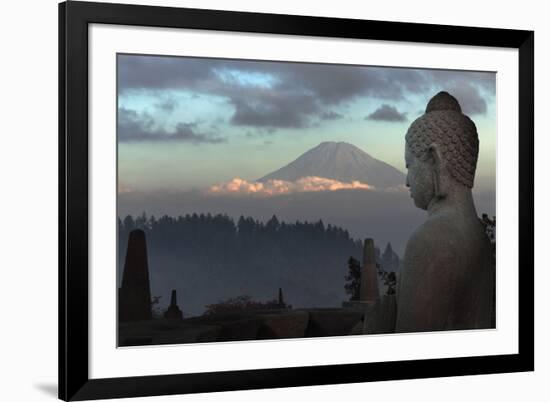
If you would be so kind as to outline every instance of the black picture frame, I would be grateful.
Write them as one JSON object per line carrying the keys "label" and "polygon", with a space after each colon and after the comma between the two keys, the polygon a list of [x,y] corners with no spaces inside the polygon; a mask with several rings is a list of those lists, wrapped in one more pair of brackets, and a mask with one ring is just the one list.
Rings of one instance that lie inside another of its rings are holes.
{"label": "black picture frame", "polygon": [[[534,88],[534,31],[467,27],[253,13],[70,1],[59,5],[59,398],[65,400],[81,400],[175,394],[389,380],[527,371],[534,370]],[[519,223],[519,258],[518,262],[519,288],[519,341],[517,354],[386,362],[202,373],[96,379],[89,379],[88,318],[88,269],[89,254],[88,231],[88,42],[88,25],[93,23],[193,29],[379,40],[513,48],[519,51]]]}

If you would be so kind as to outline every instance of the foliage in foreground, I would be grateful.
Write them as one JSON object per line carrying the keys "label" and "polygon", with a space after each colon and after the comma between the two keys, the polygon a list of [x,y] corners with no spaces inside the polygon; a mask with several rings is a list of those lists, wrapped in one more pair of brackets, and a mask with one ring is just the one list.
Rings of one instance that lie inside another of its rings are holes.
{"label": "foliage in foreground", "polygon": [[254,301],[250,295],[241,295],[236,297],[225,300],[218,303],[207,305],[206,308],[205,315],[235,313],[259,310],[292,308],[285,303],[280,303],[276,300],[271,300],[264,302]]}

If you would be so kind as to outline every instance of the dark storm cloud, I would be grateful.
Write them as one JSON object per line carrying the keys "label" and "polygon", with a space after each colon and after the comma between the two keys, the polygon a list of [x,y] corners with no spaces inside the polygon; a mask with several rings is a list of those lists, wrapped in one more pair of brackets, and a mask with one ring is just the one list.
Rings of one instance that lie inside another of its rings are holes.
{"label": "dark storm cloud", "polygon": [[469,71],[469,72],[457,70],[425,70],[428,79],[434,83],[441,85],[448,84],[461,85],[468,84],[476,86],[478,88],[491,93],[495,93],[496,83],[496,74],[491,72],[483,72]]}
{"label": "dark storm cloud", "polygon": [[[351,68],[347,66],[282,63],[257,64],[257,71],[272,74],[276,79],[272,87],[253,90],[245,90],[237,86],[227,86],[220,91],[229,99],[235,111],[231,121],[233,125],[281,128],[294,128],[311,127],[315,122],[315,118],[322,120],[333,120],[344,117],[340,114],[326,109],[327,105],[339,105],[363,96],[370,96],[390,101],[403,99],[405,92],[412,88],[416,88],[413,78],[419,72],[409,71],[397,71],[398,80],[391,74],[394,69],[366,68]],[[245,67],[250,68],[250,62]]]}
{"label": "dark storm cloud", "polygon": [[477,88],[468,83],[464,83],[461,85],[457,84],[449,87],[448,92],[454,96],[458,100],[464,114],[468,115],[483,114],[487,113],[487,102],[482,96]]}
{"label": "dark storm cloud", "polygon": [[337,103],[361,95],[368,95],[388,99],[397,99],[403,96],[403,90],[414,88],[419,77],[419,70],[393,69],[372,67],[368,68],[360,68],[353,66],[312,63],[264,62],[222,59],[211,59],[130,55],[120,55],[118,61],[118,83],[120,91],[135,90],[148,90],[179,89],[209,91],[217,92],[225,88],[236,90],[239,86],[224,82],[219,72],[231,71],[268,74],[278,79],[275,89],[293,89],[300,88],[316,96],[321,103]]}
{"label": "dark storm cloud", "polygon": [[407,91],[418,88],[418,83],[422,82],[423,78],[420,70],[410,70],[390,68],[368,67],[322,64],[300,64],[288,63],[280,67],[287,79],[283,81],[287,87],[301,87],[312,94],[323,104],[334,105],[350,101],[358,97],[365,96],[388,100],[396,100],[403,99]]}
{"label": "dark storm cloud", "polygon": [[[154,91],[166,89],[183,88],[193,88],[205,82],[214,78],[211,68],[205,68],[205,62],[200,59],[134,55],[118,55],[118,87],[121,92],[129,90],[150,90]],[[206,63],[211,64],[207,59]]]}
{"label": "dark storm cloud", "polygon": [[383,94],[395,97],[399,95],[399,91],[392,85],[381,90],[384,86],[384,76],[377,71],[372,71],[364,69],[351,68],[338,65],[331,65],[309,64],[300,66],[290,64],[286,66],[287,79],[283,83],[288,87],[300,87],[309,92],[323,104],[332,105],[351,100],[359,96],[366,95],[370,95]]}
{"label": "dark storm cloud", "polygon": [[285,91],[275,91],[263,90],[255,92],[255,96],[249,96],[235,95],[230,98],[230,102],[234,107],[235,111],[230,121],[233,125],[242,126],[249,126],[271,128],[301,128],[309,125],[308,117],[317,112],[319,107],[312,97],[304,94],[288,93]]}
{"label": "dark storm cloud", "polygon": [[[327,107],[345,104],[361,97],[369,97],[391,103],[395,101],[406,100],[409,95],[433,95],[440,90],[446,90],[457,97],[466,114],[484,114],[487,109],[486,96],[494,96],[495,80],[494,74],[443,70],[427,70],[399,68],[365,67],[311,63],[261,62],[241,60],[143,56],[119,56],[119,88],[122,94],[128,91],[144,91],[155,92],[167,90],[182,90],[197,94],[215,95],[225,98],[233,108],[233,114],[228,123],[238,126],[281,128],[295,128],[310,127],[320,120],[330,120],[337,117]],[[173,105],[167,104],[166,112]]]}
{"label": "dark storm cloud", "polygon": [[469,72],[466,74],[461,71],[434,70],[425,72],[433,84],[439,88],[439,90],[444,90],[456,97],[460,104],[463,112],[468,115],[486,114],[487,110],[487,101],[494,98],[496,94],[496,74],[489,72]]}
{"label": "dark storm cloud", "polygon": [[157,127],[153,118],[148,113],[137,113],[136,111],[124,108],[119,108],[118,113],[118,140],[121,142],[132,142],[149,141],[160,142],[173,141],[186,142],[194,144],[199,144],[203,143],[214,144],[225,142],[223,138],[214,137],[208,134],[196,132],[197,123],[178,123],[173,131],[168,131],[162,128]]}
{"label": "dark storm cloud", "polygon": [[396,108],[392,106],[387,104],[383,104],[377,109],[372,113],[365,117],[365,120],[371,120],[393,122],[401,122],[406,121],[406,113],[399,112]]}

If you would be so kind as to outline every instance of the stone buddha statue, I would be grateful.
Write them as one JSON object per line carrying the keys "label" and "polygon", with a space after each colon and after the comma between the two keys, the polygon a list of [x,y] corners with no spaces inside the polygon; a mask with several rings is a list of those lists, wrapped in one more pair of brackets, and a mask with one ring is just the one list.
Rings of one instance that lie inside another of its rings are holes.
{"label": "stone buddha statue", "polygon": [[494,299],[494,259],[489,240],[477,214],[472,195],[472,191],[478,156],[479,142],[475,124],[462,112],[458,101],[447,92],[440,92],[429,101],[425,113],[411,124],[406,135],[405,159],[408,172],[407,185],[416,207],[427,211],[427,221],[416,229],[407,243],[398,290],[396,332],[408,332],[488,328],[492,326],[491,315]]}

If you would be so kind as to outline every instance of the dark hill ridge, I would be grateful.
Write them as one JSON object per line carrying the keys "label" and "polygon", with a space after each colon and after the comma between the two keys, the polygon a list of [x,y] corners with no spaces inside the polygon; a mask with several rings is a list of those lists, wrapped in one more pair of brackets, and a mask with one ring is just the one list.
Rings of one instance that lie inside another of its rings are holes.
{"label": "dark hill ridge", "polygon": [[[349,298],[345,291],[345,276],[348,271],[348,261],[351,256],[361,262],[363,248],[361,239],[354,239],[345,229],[320,221],[284,221],[275,216],[265,222],[242,216],[236,220],[226,215],[198,214],[194,213],[175,217],[165,216],[158,218],[142,215],[135,217],[128,216],[118,221],[118,285],[123,285],[122,281],[129,239],[134,230],[140,229],[142,242],[138,245],[147,260],[146,269],[150,286],[150,297],[163,296],[157,306],[163,311],[169,306],[171,290],[176,289],[181,308],[185,317],[202,314],[211,305],[246,294],[254,301],[264,302],[272,300],[278,287],[284,289],[284,298],[295,308],[338,307]],[[399,258],[388,245],[383,253],[376,247],[374,256],[383,270],[398,270]],[[380,290],[385,289],[381,281]]]}
{"label": "dark hill ridge", "polygon": [[380,188],[396,187],[405,184],[405,175],[394,167],[371,156],[354,145],[343,142],[324,142],[309,150],[287,165],[257,180],[263,182],[273,179],[289,181],[294,181],[303,177],[312,176],[322,177],[345,182],[359,181]]}

